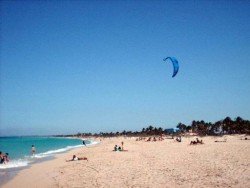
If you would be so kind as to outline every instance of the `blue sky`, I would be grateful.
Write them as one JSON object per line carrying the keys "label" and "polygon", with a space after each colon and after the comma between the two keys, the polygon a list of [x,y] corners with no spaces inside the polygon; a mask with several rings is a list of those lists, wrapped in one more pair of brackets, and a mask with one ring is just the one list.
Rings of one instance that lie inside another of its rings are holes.
{"label": "blue sky", "polygon": [[[149,125],[160,126],[164,128],[176,126],[179,121],[188,124],[193,120],[217,121],[227,116],[233,117],[240,116],[246,119],[250,119],[250,28],[249,20],[250,16],[250,3],[246,1],[45,1],[1,1],[1,38],[0,97],[0,135],[62,134],[81,132],[88,132],[138,130]],[[173,66],[162,61],[166,56],[174,56],[179,60],[180,70],[176,77],[172,78]]]}

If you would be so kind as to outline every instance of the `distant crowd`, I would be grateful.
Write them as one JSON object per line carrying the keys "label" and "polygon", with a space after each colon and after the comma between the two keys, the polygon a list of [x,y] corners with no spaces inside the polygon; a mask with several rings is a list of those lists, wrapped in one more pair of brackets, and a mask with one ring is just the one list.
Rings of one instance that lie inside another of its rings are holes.
{"label": "distant crowd", "polygon": [[150,138],[144,137],[140,137],[135,140],[138,141],[144,141],[148,142],[152,141],[156,142],[157,141],[162,141],[165,139],[161,136],[159,137],[148,137]]}
{"label": "distant crowd", "polygon": [[[154,142],[159,141],[163,141],[164,140],[163,136],[158,136],[160,137],[152,137],[146,138],[148,137],[142,137],[136,138],[136,141],[142,141],[149,142],[153,141]],[[181,142],[182,141],[181,136],[177,136],[175,140],[178,142]],[[173,135],[171,138],[164,138],[167,139],[174,139]]]}

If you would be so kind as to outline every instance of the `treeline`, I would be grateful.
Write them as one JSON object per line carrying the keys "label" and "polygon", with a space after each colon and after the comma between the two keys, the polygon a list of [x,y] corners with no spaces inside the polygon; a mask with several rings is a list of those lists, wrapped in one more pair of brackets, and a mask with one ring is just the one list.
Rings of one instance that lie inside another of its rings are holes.
{"label": "treeline", "polygon": [[239,117],[238,117],[233,120],[229,117],[226,117],[225,119],[218,121],[214,122],[216,123],[206,122],[202,120],[200,121],[192,121],[191,125],[186,125],[182,123],[179,123],[177,126],[181,133],[192,132],[194,132],[200,135],[208,135],[227,134],[250,134],[250,121],[248,120],[244,120],[243,118]]}
{"label": "treeline", "polygon": [[239,117],[238,117],[233,120],[229,117],[226,117],[225,119],[218,121],[214,123],[209,122],[205,122],[204,120],[199,121],[193,120],[191,124],[192,125],[186,125],[182,123],[178,123],[177,128],[177,132],[176,129],[164,129],[161,127],[155,127],[151,125],[145,128],[144,128],[140,131],[127,131],[125,130],[121,132],[107,132],[93,133],[95,134],[89,133],[79,133],[72,135],[55,135],[58,136],[63,136],[70,137],[74,136],[81,137],[88,137],[92,136],[97,137],[104,137],[127,136],[149,136],[154,135],[171,134],[183,134],[192,132],[202,136],[203,135],[211,135],[234,134],[250,134],[250,121],[248,120],[244,120],[243,118]]}
{"label": "treeline", "polygon": [[90,136],[97,137],[108,137],[125,136],[129,136],[127,137],[136,136],[141,136],[156,135],[160,135],[168,133],[160,127],[154,127],[151,125],[146,128],[144,128],[140,131],[127,131],[125,130],[121,132],[107,132],[93,133],[95,134],[89,133],[80,133],[80,132],[76,134],[72,135],[56,135],[54,136],[61,137],[76,137],[74,136],[81,137],[92,137]]}

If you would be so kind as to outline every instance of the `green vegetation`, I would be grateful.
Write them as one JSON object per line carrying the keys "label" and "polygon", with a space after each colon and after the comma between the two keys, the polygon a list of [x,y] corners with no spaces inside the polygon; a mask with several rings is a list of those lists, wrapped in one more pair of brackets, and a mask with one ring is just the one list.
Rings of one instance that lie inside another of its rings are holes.
{"label": "green vegetation", "polygon": [[[178,132],[174,134],[183,133],[187,133],[192,132],[202,136],[209,135],[213,135],[234,134],[250,134],[250,122],[249,120],[245,120],[240,117],[238,117],[233,120],[229,117],[226,117],[225,119],[218,121],[214,123],[209,122],[205,122],[204,120],[199,121],[193,120],[191,124],[192,125],[186,125],[182,123],[178,123],[177,128],[178,128]],[[73,135],[56,135],[59,136],[68,136],[72,137],[73,136],[82,137],[95,136],[95,137],[99,136],[104,137],[125,136],[148,136],[153,135],[172,134],[172,133],[165,130],[161,127],[155,127],[151,125],[145,128],[144,128],[140,131],[134,131],[136,132],[131,131],[113,132],[107,132],[93,133],[95,134],[89,133],[80,133]]]}

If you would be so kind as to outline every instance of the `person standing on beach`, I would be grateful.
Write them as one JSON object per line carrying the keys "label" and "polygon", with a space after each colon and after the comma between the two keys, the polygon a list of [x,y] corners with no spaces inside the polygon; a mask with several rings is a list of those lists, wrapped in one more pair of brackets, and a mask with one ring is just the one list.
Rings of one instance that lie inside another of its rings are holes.
{"label": "person standing on beach", "polygon": [[32,155],[34,155],[36,151],[35,147],[33,146],[35,145],[32,145],[31,150]]}
{"label": "person standing on beach", "polygon": [[7,152],[4,156],[4,162],[5,164],[9,162],[10,161],[9,156],[9,154]]}
{"label": "person standing on beach", "polygon": [[4,156],[0,150],[0,164],[3,164],[4,162]]}
{"label": "person standing on beach", "polygon": [[87,146],[86,145],[86,144],[84,140],[82,141],[83,145]]}
{"label": "person standing on beach", "polygon": [[122,152],[124,150],[123,146],[124,144],[123,140],[121,143],[122,147],[121,146]]}

